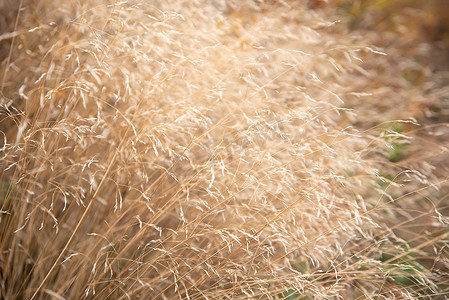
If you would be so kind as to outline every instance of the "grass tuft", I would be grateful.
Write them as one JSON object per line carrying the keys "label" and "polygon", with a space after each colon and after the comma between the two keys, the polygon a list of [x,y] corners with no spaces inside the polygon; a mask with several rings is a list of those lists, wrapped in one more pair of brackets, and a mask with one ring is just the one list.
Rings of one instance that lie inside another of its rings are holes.
{"label": "grass tuft", "polygon": [[[448,236],[447,171],[440,165],[447,153],[444,137],[446,124],[426,124],[424,116],[411,110],[426,94],[438,105],[445,89],[441,86],[416,87],[410,94],[410,102],[401,102],[413,78],[408,75],[391,83],[391,59],[400,62],[398,73],[407,74],[409,60],[372,45],[379,37],[370,31],[361,39],[334,15],[323,1],[103,1],[99,0],[43,1],[1,1],[0,89],[0,187],[0,294],[5,299],[239,299],[428,298],[448,292]],[[428,71],[420,80],[437,80],[439,75]],[[393,103],[386,103],[386,96],[395,96]]]}

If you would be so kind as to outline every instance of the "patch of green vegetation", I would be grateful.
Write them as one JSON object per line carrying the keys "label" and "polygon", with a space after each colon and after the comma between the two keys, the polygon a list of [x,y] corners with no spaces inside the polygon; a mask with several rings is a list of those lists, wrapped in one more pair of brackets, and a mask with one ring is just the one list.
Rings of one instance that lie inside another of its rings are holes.
{"label": "patch of green vegetation", "polygon": [[404,156],[405,150],[404,152],[406,145],[403,143],[397,142],[393,142],[391,145],[391,147],[388,152],[388,157],[391,162],[397,162],[403,159],[405,155]]}
{"label": "patch of green vegetation", "polygon": [[11,217],[13,212],[11,208],[12,208],[12,200],[16,197],[18,192],[16,188],[10,181],[6,180],[2,180],[0,183],[0,228],[2,228],[7,225]]}
{"label": "patch of green vegetation", "polygon": [[389,276],[395,283],[408,287],[421,287],[425,284],[426,280],[424,272],[425,272],[425,268],[418,263],[416,259],[416,254],[408,243],[404,242],[397,242],[382,251],[380,260],[383,264],[383,269],[388,272]]}
{"label": "patch of green vegetation", "polygon": [[309,296],[307,296],[299,294],[297,291],[293,290],[288,290],[278,295],[279,299],[292,300],[308,300],[313,299]]}
{"label": "patch of green vegetation", "polygon": [[379,173],[377,180],[376,179],[376,184],[381,188],[383,189],[389,186],[391,182],[393,182],[395,178],[396,177],[391,174],[387,173],[381,173],[380,175]]}
{"label": "patch of green vegetation", "polygon": [[13,188],[10,182],[6,180],[2,180],[1,182],[0,180],[0,199],[1,203],[0,203],[2,206],[5,202],[6,197],[13,191]]}
{"label": "patch of green vegetation", "polygon": [[403,124],[397,122],[393,122],[390,126],[384,133],[384,137],[387,144],[387,150],[386,155],[389,161],[393,162],[397,162],[405,158],[406,154],[406,149],[408,145],[406,140],[402,135],[404,131]]}
{"label": "patch of green vegetation", "polygon": [[[281,293],[277,294],[277,298],[281,299],[292,300],[305,300],[314,299],[309,296],[305,295],[304,295],[297,291],[293,289],[289,289]],[[310,274],[311,270],[309,265],[306,261],[299,259],[297,259],[291,262],[294,267],[294,269],[303,274]],[[316,276],[310,276],[308,279],[312,281],[316,279]]]}
{"label": "patch of green vegetation", "polygon": [[310,269],[310,268],[307,262],[300,260],[298,260],[293,263],[293,264],[296,270],[301,273],[304,274],[305,274],[309,273]]}

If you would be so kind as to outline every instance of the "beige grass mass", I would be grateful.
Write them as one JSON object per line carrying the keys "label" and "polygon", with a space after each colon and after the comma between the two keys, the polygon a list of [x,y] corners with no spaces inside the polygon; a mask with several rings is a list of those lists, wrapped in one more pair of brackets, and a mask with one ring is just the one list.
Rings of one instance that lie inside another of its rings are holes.
{"label": "beige grass mass", "polygon": [[[446,179],[432,175],[432,164],[414,159],[409,165],[396,162],[390,157],[399,145],[412,143],[411,137],[397,128],[413,131],[419,128],[412,116],[400,115],[403,121],[367,119],[374,104],[390,101],[383,96],[398,93],[386,82],[380,94],[371,84],[376,75],[376,61],[385,61],[385,50],[373,47],[366,38],[347,31],[337,17],[307,7],[304,1],[77,1],[26,1],[1,1],[2,30],[0,37],[1,120],[1,152],[0,293],[4,299],[272,299],[309,296],[317,299],[414,298],[435,296],[447,290],[447,218],[435,208],[443,196],[437,192]],[[397,227],[410,225],[415,220],[439,229],[429,234],[406,240],[395,231]],[[421,198],[419,216],[409,211]],[[392,104],[388,113],[398,117]],[[435,155],[447,151],[441,146]]]}

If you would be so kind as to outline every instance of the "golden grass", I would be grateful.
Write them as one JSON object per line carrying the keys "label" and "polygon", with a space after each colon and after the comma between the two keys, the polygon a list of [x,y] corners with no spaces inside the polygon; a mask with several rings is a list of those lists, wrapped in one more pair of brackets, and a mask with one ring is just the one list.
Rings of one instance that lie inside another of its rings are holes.
{"label": "golden grass", "polygon": [[[391,151],[401,151],[400,144],[412,142],[404,131],[421,130],[415,121],[394,121],[389,117],[365,127],[370,104],[385,100],[380,93],[373,93],[369,83],[376,70],[369,63],[383,55],[361,39],[355,39],[339,25],[300,2],[214,1],[52,1],[2,2],[2,16],[9,28],[1,33],[1,88],[2,174],[0,262],[0,294],[6,299],[168,299],[275,298],[309,296],[319,298],[395,298],[429,297],[447,291],[447,225],[444,175],[435,175],[429,159],[391,160]],[[439,158],[447,152],[440,146],[430,157]],[[427,226],[427,232],[414,230],[416,224]],[[392,92],[391,84],[382,87]],[[360,56],[369,61],[363,65]]]}

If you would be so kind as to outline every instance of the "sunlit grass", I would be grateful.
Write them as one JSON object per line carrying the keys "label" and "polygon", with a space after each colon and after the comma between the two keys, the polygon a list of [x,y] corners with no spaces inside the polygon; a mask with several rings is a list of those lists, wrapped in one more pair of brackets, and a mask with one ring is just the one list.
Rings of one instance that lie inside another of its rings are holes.
{"label": "sunlit grass", "polygon": [[1,35],[2,76],[0,118],[1,139],[0,294],[6,299],[185,299],[255,298],[260,299],[362,298],[426,297],[447,291],[447,207],[445,174],[434,174],[433,159],[441,159],[448,151],[442,145],[418,160],[420,132],[427,130],[394,105],[381,119],[368,119],[371,108],[384,99],[384,94],[404,93],[403,87],[384,86],[379,91],[373,84],[376,58],[388,68],[383,52],[347,32],[343,25],[300,2],[116,1],[85,1],[3,3],[4,18],[9,21],[8,35]]}

